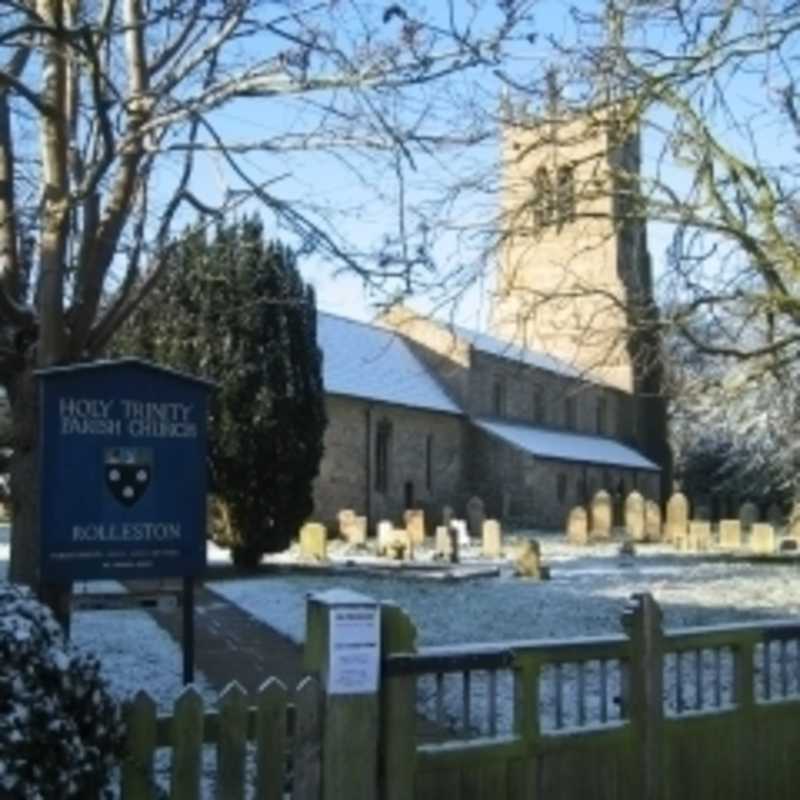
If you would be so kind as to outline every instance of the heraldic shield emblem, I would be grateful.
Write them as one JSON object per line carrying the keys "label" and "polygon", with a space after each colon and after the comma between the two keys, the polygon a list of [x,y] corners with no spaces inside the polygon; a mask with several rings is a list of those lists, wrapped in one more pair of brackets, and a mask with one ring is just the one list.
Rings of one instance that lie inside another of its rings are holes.
{"label": "heraldic shield emblem", "polygon": [[104,458],[104,469],[106,485],[116,500],[127,507],[133,506],[144,495],[151,481],[153,469],[153,450],[149,448],[125,447],[105,449]]}

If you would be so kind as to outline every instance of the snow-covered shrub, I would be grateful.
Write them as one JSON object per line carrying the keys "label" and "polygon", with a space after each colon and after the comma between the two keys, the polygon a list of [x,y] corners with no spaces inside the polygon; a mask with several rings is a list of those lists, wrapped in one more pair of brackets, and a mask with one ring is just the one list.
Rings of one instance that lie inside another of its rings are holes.
{"label": "snow-covered shrub", "polygon": [[91,800],[105,796],[105,785],[122,751],[122,727],[118,706],[109,694],[99,673],[99,662],[92,657],[71,652],[57,623],[48,608],[36,601],[28,590],[0,582],[0,799],[5,800],[44,800],[48,798]]}

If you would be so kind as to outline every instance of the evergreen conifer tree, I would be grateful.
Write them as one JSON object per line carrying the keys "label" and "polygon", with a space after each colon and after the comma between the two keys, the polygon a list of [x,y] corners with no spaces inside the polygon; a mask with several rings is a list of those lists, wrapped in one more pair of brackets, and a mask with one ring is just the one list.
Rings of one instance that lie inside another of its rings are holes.
{"label": "evergreen conifer tree", "polygon": [[234,560],[241,565],[254,565],[263,553],[283,549],[312,510],[312,483],[318,472],[326,421],[321,370],[321,353],[316,344],[316,307],[313,289],[302,281],[293,252],[278,242],[265,242],[262,223],[255,217],[217,226],[212,236],[198,229],[189,229],[174,252],[175,264],[127,326],[116,346],[119,353],[132,354],[211,379],[218,385],[212,396],[209,435],[210,482],[215,499],[216,534],[233,550]]}

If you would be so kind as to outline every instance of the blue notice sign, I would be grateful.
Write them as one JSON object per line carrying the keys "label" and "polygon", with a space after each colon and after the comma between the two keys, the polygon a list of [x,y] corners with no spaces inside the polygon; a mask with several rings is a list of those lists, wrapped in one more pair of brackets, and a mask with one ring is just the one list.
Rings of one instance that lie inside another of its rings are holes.
{"label": "blue notice sign", "polygon": [[134,359],[49,369],[39,372],[41,391],[41,529],[42,579],[53,582],[107,578],[188,577],[198,575],[206,565],[207,411],[210,383]]}

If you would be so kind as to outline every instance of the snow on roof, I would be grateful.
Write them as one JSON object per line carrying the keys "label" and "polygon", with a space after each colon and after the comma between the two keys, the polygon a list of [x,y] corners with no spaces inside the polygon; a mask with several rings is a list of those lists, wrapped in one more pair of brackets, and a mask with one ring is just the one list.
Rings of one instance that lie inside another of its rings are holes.
{"label": "snow on roof", "polygon": [[388,330],[323,312],[318,312],[318,343],[323,352],[323,381],[327,392],[406,406],[456,414],[462,414],[461,410],[445,393],[423,364],[414,356],[402,337]]}
{"label": "snow on roof", "polygon": [[655,471],[661,470],[658,466],[633,449],[613,440],[602,437],[538,428],[516,423],[511,423],[482,418],[471,420],[479,428],[537,457],[596,464],[600,464]]}
{"label": "snow on roof", "polygon": [[568,363],[546,353],[539,351],[530,350],[512,342],[499,339],[490,335],[459,326],[453,326],[454,333],[458,336],[471,344],[477,351],[511,360],[568,377],[577,378],[585,377],[581,371]]}

